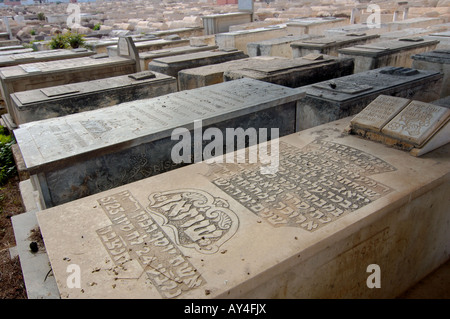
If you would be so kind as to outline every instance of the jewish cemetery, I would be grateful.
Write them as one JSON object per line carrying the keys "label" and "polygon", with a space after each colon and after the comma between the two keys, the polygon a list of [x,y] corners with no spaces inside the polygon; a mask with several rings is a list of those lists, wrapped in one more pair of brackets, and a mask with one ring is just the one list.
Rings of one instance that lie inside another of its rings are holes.
{"label": "jewish cemetery", "polygon": [[86,0],[39,1],[23,0],[0,2],[0,299],[450,299],[450,0],[373,1],[369,0]]}

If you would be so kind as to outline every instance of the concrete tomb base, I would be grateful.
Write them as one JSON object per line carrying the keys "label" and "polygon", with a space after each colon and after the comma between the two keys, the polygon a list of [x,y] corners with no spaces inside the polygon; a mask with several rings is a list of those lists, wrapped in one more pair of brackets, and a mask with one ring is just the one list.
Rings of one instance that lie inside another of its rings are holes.
{"label": "concrete tomb base", "polygon": [[444,98],[445,97],[450,95],[450,48],[447,50],[436,50],[428,52],[413,55],[411,57],[413,61],[412,64],[413,68],[427,70],[438,71],[444,75],[443,80],[442,89],[440,97]]}
{"label": "concrete tomb base", "polygon": [[403,68],[385,67],[313,84],[299,88],[306,93],[306,97],[297,102],[298,130],[306,129],[359,113],[370,103],[381,94],[417,100],[424,102],[430,102],[439,98],[442,85],[443,75],[438,72]]}
{"label": "concrete tomb base", "polygon": [[13,103],[13,114],[14,122],[18,125],[29,122],[52,118],[101,108],[131,101],[155,97],[171,93],[177,92],[177,83],[175,78],[166,75],[148,71],[144,71],[138,73],[102,79],[51,87],[43,89],[30,90],[21,92],[17,92],[10,95]]}
{"label": "concrete tomb base", "polygon": [[299,58],[283,60],[274,60],[269,64],[253,66],[249,65],[241,69],[231,70],[224,72],[224,81],[230,81],[242,78],[252,78],[258,80],[295,88],[307,85],[327,79],[331,79],[353,74],[354,64],[353,59],[313,54]]}
{"label": "concrete tomb base", "polygon": [[439,42],[434,40],[423,40],[423,38],[417,38],[413,37],[374,43],[349,47],[338,50],[339,56],[344,57],[353,58],[355,61],[355,73],[361,72],[386,66],[403,67],[411,67],[412,65],[411,55],[434,50]]}
{"label": "concrete tomb base", "polygon": [[[159,175],[37,213],[38,220],[61,298],[189,298],[193,299],[216,298],[395,298],[449,259],[450,247],[450,197],[450,145],[444,146],[419,159],[404,152],[342,132],[351,119],[347,118],[279,139],[279,168],[276,174],[262,175],[259,164],[207,163],[203,162]],[[76,288],[68,279],[70,267],[78,267],[80,284]]]}
{"label": "concrete tomb base", "polygon": [[[128,102],[96,110],[79,113],[57,118],[23,124],[13,132],[35,190],[39,191],[43,207],[51,207],[167,171],[203,159],[203,152],[197,150],[198,146],[192,151],[194,143],[198,144],[198,138],[202,139],[203,131],[210,127],[215,127],[225,132],[227,128],[240,127],[244,130],[251,128],[258,130],[263,128],[270,131],[266,136],[272,136],[269,128],[279,128],[278,136],[283,136],[295,132],[295,120],[296,102],[305,95],[298,90],[250,79],[243,79],[197,89],[174,93],[154,98]],[[195,133],[194,139],[177,135],[172,139],[173,131],[178,128],[186,133]],[[176,151],[180,144],[184,145],[182,150]],[[242,148],[241,144],[234,144],[234,139],[232,145]]]}

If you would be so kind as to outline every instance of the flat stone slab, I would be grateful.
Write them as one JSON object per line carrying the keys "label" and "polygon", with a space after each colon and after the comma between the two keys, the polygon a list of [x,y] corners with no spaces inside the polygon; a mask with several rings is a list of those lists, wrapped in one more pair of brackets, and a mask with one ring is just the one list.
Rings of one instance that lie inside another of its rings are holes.
{"label": "flat stone slab", "polygon": [[14,121],[18,125],[29,122],[72,114],[101,108],[125,102],[154,97],[166,94],[177,92],[177,83],[175,78],[159,73],[148,71],[144,71],[127,75],[70,84],[39,89],[17,92],[10,95],[12,101]]}
{"label": "flat stone slab", "polygon": [[0,73],[1,91],[6,103],[7,109],[9,114],[13,114],[13,109],[10,94],[17,92],[66,84],[128,74],[136,72],[137,66],[135,60],[125,57],[119,56],[96,59],[92,57],[83,57],[64,60],[60,60],[23,64],[1,68]]}
{"label": "flat stone slab", "polygon": [[450,50],[432,50],[434,51],[425,52],[413,55],[411,57],[413,60],[431,62],[431,63],[450,64]]}
{"label": "flat stone slab", "polygon": [[148,64],[148,69],[157,72],[169,75],[174,77],[178,77],[178,73],[182,70],[208,65],[246,58],[249,56],[238,50],[214,50],[212,51],[199,52],[153,59],[153,61]]}
{"label": "flat stone slab", "polygon": [[217,49],[219,47],[211,45],[194,46],[191,45],[187,46],[183,46],[171,48],[167,48],[140,53],[139,56],[142,71],[148,69],[148,65],[153,59],[171,56],[186,54],[205,51],[209,51]]}
{"label": "flat stone slab", "polygon": [[[17,245],[17,252],[19,256],[20,262],[28,299],[59,299],[60,297],[55,278],[53,274],[49,259],[46,253],[46,247],[42,241],[35,210],[11,217],[15,238]],[[38,244],[38,252],[32,252],[30,248],[30,243],[34,241]]]}
{"label": "flat stone slab", "polygon": [[243,79],[198,89],[174,93],[154,98],[123,103],[101,109],[74,114],[67,116],[23,124],[13,132],[21,151],[25,165],[32,178],[38,179],[33,182],[39,187],[46,207],[61,204],[65,202],[166,171],[181,165],[173,162],[171,150],[178,141],[171,140],[171,134],[175,128],[185,128],[192,132],[196,120],[201,120],[204,128],[211,126],[224,130],[229,127],[278,128],[280,136],[295,132],[295,104],[304,94],[298,90],[250,79]]}
{"label": "flat stone slab", "polygon": [[307,85],[328,79],[336,78],[352,74],[354,67],[354,63],[352,59],[325,55],[311,55],[293,59],[276,59],[267,63],[250,64],[239,69],[233,69],[225,71],[223,76],[225,81],[229,81],[241,78],[252,78],[258,80],[295,88]]}
{"label": "flat stone slab", "polygon": [[299,130],[308,128],[359,113],[370,103],[381,94],[418,100],[425,102],[430,102],[439,98],[442,84],[443,75],[438,72],[398,67],[384,67],[329,80],[301,87],[306,93],[306,97],[298,102],[298,118]]}
{"label": "flat stone slab", "polygon": [[[168,39],[157,39],[153,40],[136,42],[135,45],[138,52],[143,52],[155,50],[165,48],[172,47],[176,47],[189,45],[190,42],[189,39],[176,39],[172,40]],[[118,55],[119,53],[117,45],[107,46],[107,51],[108,55],[112,57]]]}
{"label": "flat stone slab", "polygon": [[[279,168],[277,174],[263,175],[258,164],[235,164],[199,163],[37,213],[39,223],[62,298],[192,298],[394,298],[447,260],[450,242],[448,204],[450,165],[450,146],[443,147],[423,159],[411,157],[407,153],[350,135],[341,133],[349,122],[348,118],[279,139]],[[368,289],[368,266],[374,264],[381,268],[381,289]]]}
{"label": "flat stone slab", "polygon": [[378,57],[385,55],[393,54],[401,51],[424,47],[431,47],[436,46],[439,42],[435,40],[423,40],[423,38],[404,38],[402,39],[391,40],[368,44],[362,45],[358,45],[351,47],[343,48],[338,51],[340,54],[361,56]]}
{"label": "flat stone slab", "polygon": [[0,67],[12,66],[22,64],[48,61],[68,59],[91,56],[95,54],[95,52],[86,49],[80,50],[70,50],[59,49],[55,50],[51,50],[32,52],[17,54],[0,56]]}

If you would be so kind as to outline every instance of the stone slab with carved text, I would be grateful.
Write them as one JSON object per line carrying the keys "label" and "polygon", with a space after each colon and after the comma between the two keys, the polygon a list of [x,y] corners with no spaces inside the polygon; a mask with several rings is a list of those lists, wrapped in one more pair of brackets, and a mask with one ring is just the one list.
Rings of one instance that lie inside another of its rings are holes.
{"label": "stone slab with carved text", "polygon": [[[279,141],[279,170],[271,175],[262,175],[258,169],[259,164],[199,163],[162,174],[37,213],[40,227],[62,298],[253,298],[394,297],[415,281],[418,273],[434,267],[428,260],[443,261],[448,255],[448,201],[441,196],[449,189],[450,145],[431,152],[427,159],[420,159],[380,144],[342,133],[351,118],[341,120],[283,137]],[[375,261],[381,265],[385,279],[383,289],[368,289],[366,267]],[[71,288],[67,267],[72,264],[80,265],[80,287]],[[398,273],[405,260],[414,265]],[[434,196],[434,206],[421,195]]]}

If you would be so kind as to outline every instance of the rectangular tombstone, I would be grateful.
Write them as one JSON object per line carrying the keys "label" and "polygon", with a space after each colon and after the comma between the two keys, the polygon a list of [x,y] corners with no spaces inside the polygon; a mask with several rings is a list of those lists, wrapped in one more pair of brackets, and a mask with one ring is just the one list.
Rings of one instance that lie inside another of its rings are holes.
{"label": "rectangular tombstone", "polygon": [[[450,184],[450,144],[429,154],[426,159],[414,158],[404,152],[342,132],[349,122],[348,118],[279,138],[279,164],[277,174],[262,175],[260,164],[240,163],[198,163],[36,213],[61,298],[123,298],[180,299],[229,298],[233,299],[312,298],[395,298],[448,260],[450,245],[450,217],[448,213]],[[381,268],[381,289],[368,289],[369,266],[374,264]],[[68,264],[77,264],[80,270],[81,287],[71,289],[67,270]]]}
{"label": "rectangular tombstone", "polygon": [[305,98],[298,102],[297,116],[298,130],[302,130],[359,113],[380,94],[418,100],[424,102],[428,102],[433,101],[439,98],[443,76],[439,72],[402,68],[385,67],[309,85],[301,88],[306,94]]}
{"label": "rectangular tombstone", "polygon": [[18,125],[29,122],[72,114],[97,109],[130,101],[155,97],[176,92],[177,90],[177,83],[175,78],[166,75],[148,71],[143,72],[95,80],[45,88],[18,92],[11,94],[13,106],[13,115],[14,122]]}
{"label": "rectangular tombstone", "polygon": [[[172,157],[172,149],[181,143],[171,139],[172,131],[177,128],[185,128],[187,132],[195,131],[194,142],[203,137],[197,126],[200,119],[203,128],[216,127],[224,132],[226,128],[241,128],[245,130],[253,128],[279,128],[279,136],[294,133],[296,101],[305,95],[297,90],[250,79],[243,79],[198,89],[169,94],[164,96],[119,104],[101,109],[74,114],[63,117],[22,124],[14,133],[26,166],[36,189],[40,192],[43,208],[57,205],[108,189],[167,171],[182,165],[177,159]],[[192,143],[187,138],[183,141],[189,149],[183,151],[185,165],[193,161],[188,153]],[[193,152],[195,162],[201,159],[203,153]]]}
{"label": "rectangular tombstone", "polygon": [[146,35],[155,36],[153,37],[163,38],[172,35],[177,35],[182,38],[188,38],[192,37],[201,36],[204,34],[204,29],[201,27],[183,27],[185,28],[180,28],[165,30],[155,31],[151,32],[147,32]]}
{"label": "rectangular tombstone", "polygon": [[188,90],[224,82],[224,72],[231,70],[238,70],[247,67],[266,65],[278,60],[284,60],[287,58],[261,56],[259,57],[254,57],[241,59],[215,64],[202,66],[200,67],[185,69],[178,72],[178,87],[180,91],[184,90]]}
{"label": "rectangular tombstone", "polygon": [[242,51],[247,54],[248,54],[247,44],[251,42],[261,41],[281,37],[288,35],[287,29],[285,25],[275,25],[261,28],[222,33],[216,34],[216,44],[221,48],[235,48]]}
{"label": "rectangular tombstone", "polygon": [[338,50],[339,56],[353,58],[355,61],[355,73],[361,72],[386,66],[401,67],[412,67],[412,62],[411,55],[434,50],[439,41],[431,40],[423,40],[423,38],[417,38],[413,37],[379,42],[370,44],[349,47]]}
{"label": "rectangular tombstone", "polygon": [[246,12],[234,12],[230,13],[218,14],[208,15],[202,16],[203,25],[204,29],[204,34],[208,35],[229,32],[229,28],[230,26],[248,23],[253,21],[252,17],[252,13]]}
{"label": "rectangular tombstone", "polygon": [[203,66],[221,63],[245,58],[249,57],[241,51],[235,50],[214,50],[212,51],[199,52],[193,53],[159,58],[153,59],[153,61],[148,64],[148,70],[166,74],[174,77],[178,77],[178,73],[182,70]]}
{"label": "rectangular tombstone", "polygon": [[420,69],[438,71],[444,74],[441,95],[439,95],[443,98],[450,95],[450,48],[447,50],[436,50],[423,53],[416,54],[411,56],[412,60],[413,60],[412,65],[413,68]]}
{"label": "rectangular tombstone", "polygon": [[195,46],[189,45],[187,46],[183,46],[150,51],[140,53],[139,55],[141,70],[148,70],[148,65],[153,59],[158,58],[180,55],[185,54],[205,51],[209,51],[217,49],[218,47],[214,45],[201,45]]}
{"label": "rectangular tombstone", "polygon": [[380,34],[390,31],[388,25],[388,24],[381,23],[379,26],[373,25],[369,25],[366,23],[360,23],[358,24],[351,24],[344,26],[332,28],[323,31],[323,35],[326,37],[341,36],[346,34],[359,33],[366,33],[367,35]]}
{"label": "rectangular tombstone", "polygon": [[11,39],[13,40],[0,40],[0,47],[10,46],[14,45],[18,45],[20,44],[20,40],[16,39]]}
{"label": "rectangular tombstone", "polygon": [[[108,52],[107,47],[112,46],[116,46],[118,43],[119,38],[115,36],[115,38],[88,40],[87,40],[85,44],[85,47],[97,53],[98,54],[107,54]],[[136,42],[140,42],[145,41],[154,40],[157,38],[149,37],[133,37],[133,41]]]}
{"label": "rectangular tombstone", "polygon": [[77,49],[71,50],[61,49],[42,51],[31,52],[19,54],[8,55],[0,56],[0,67],[12,66],[22,64],[60,60],[91,56],[95,54],[95,52],[83,48],[81,49]]}
{"label": "rectangular tombstone", "polygon": [[308,34],[313,35],[323,35],[324,31],[328,29],[348,25],[350,21],[346,18],[326,17],[305,17],[303,18],[296,18],[292,19],[286,23],[289,34],[298,35]]}
{"label": "rectangular tombstone", "polygon": [[20,54],[33,52],[33,49],[29,48],[23,48],[22,46],[22,48],[7,50],[0,50],[0,58],[3,56],[7,56]]}
{"label": "rectangular tombstone", "polygon": [[336,57],[323,55],[310,55],[304,57],[292,59],[277,59],[264,64],[249,65],[240,69],[234,69],[223,72],[224,81],[230,81],[242,78],[249,78],[295,88],[330,79],[353,74],[354,64],[353,59]]}
{"label": "rectangular tombstone", "polygon": [[[153,40],[136,42],[135,45],[139,53],[166,48],[177,47],[189,45],[189,39],[176,39],[172,40],[160,39]],[[118,45],[107,46],[107,54],[112,57],[119,55]]]}
{"label": "rectangular tombstone", "polygon": [[418,18],[413,18],[402,20],[392,22],[388,23],[388,24],[389,31],[408,30],[406,29],[415,28],[426,28],[431,26],[433,25],[440,24],[444,21],[440,18],[420,17],[416,17]]}
{"label": "rectangular tombstone", "polygon": [[311,39],[314,38],[318,38],[321,36],[307,35],[299,35],[297,36],[290,35],[282,37],[257,42],[251,42],[247,44],[248,55],[251,57],[260,56],[276,56],[280,57],[293,58],[293,53],[291,49],[291,45],[293,42]]}
{"label": "rectangular tombstone", "polygon": [[133,42],[130,37],[121,37],[118,42],[122,48],[122,56],[110,57],[103,55],[93,55],[89,57],[71,58],[73,59],[38,62],[1,68],[0,69],[0,76],[1,92],[5,102],[9,115],[12,116],[13,110],[10,94],[17,92],[49,87],[105,78],[133,73],[140,71],[139,59]]}
{"label": "rectangular tombstone", "polygon": [[292,55],[295,58],[304,56],[312,53],[315,54],[325,54],[327,55],[338,56],[338,50],[346,47],[370,43],[378,41],[380,36],[378,34],[368,35],[361,33],[350,33],[350,34],[334,36],[332,37],[324,37],[311,39],[307,39],[297,42],[291,43]]}
{"label": "rectangular tombstone", "polygon": [[66,60],[33,63],[1,68],[0,70],[1,92],[6,104],[9,115],[14,113],[10,94],[17,92],[72,83],[92,80],[127,74],[136,72],[136,61],[120,56],[95,59],[91,56]]}
{"label": "rectangular tombstone", "polygon": [[423,39],[430,40],[435,40],[439,41],[439,43],[436,47],[437,49],[442,50],[450,50],[450,31],[448,31],[444,32],[432,33],[423,37],[425,38]]}

